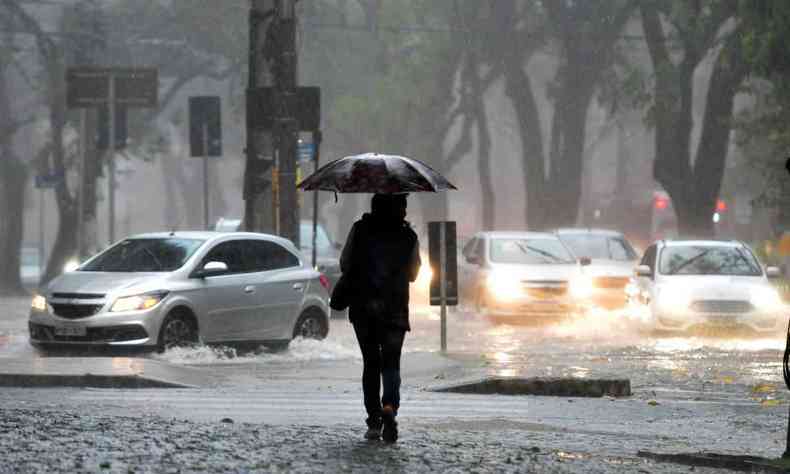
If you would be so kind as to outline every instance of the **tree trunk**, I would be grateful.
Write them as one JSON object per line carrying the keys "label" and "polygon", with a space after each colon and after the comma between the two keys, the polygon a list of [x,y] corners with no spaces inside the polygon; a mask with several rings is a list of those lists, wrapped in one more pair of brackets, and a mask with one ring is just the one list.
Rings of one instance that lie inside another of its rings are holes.
{"label": "tree trunk", "polygon": [[25,294],[20,278],[20,249],[23,235],[24,221],[24,205],[25,189],[27,181],[27,171],[25,166],[14,153],[13,146],[13,137],[17,124],[12,122],[11,118],[15,116],[12,112],[7,81],[8,76],[6,59],[7,51],[0,51],[0,88],[0,257],[4,263],[0,267],[0,295],[21,295]]}

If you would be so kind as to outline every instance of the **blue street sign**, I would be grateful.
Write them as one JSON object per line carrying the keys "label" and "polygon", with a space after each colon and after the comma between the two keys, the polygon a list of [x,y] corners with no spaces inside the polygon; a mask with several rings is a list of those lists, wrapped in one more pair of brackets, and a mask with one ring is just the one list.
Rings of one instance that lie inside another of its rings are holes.
{"label": "blue street sign", "polygon": [[64,177],[63,171],[44,175],[36,175],[34,178],[34,182],[35,188],[41,189],[48,188],[52,188],[56,186]]}
{"label": "blue street sign", "polygon": [[315,143],[299,143],[298,147],[299,157],[299,161],[306,162],[310,162],[314,159],[315,149]]}

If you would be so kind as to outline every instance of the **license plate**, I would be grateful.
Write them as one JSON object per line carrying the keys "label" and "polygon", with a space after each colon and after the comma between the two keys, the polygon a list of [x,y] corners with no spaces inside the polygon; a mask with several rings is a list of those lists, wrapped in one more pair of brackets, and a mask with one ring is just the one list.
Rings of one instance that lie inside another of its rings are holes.
{"label": "license plate", "polygon": [[86,328],[83,326],[59,326],[55,328],[55,335],[60,336],[86,336]]}

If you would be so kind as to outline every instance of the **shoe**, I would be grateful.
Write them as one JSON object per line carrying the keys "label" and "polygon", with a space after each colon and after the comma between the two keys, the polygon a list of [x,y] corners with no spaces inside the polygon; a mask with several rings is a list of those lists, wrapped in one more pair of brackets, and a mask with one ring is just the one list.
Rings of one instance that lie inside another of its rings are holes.
{"label": "shoe", "polygon": [[398,438],[397,422],[395,420],[395,413],[393,407],[389,405],[385,405],[382,410],[382,421],[383,425],[382,438],[385,442],[392,443],[396,442]]}
{"label": "shoe", "polygon": [[377,417],[369,417],[366,421],[368,428],[365,434],[365,439],[370,440],[377,440],[380,438],[382,430],[382,422],[381,418]]}

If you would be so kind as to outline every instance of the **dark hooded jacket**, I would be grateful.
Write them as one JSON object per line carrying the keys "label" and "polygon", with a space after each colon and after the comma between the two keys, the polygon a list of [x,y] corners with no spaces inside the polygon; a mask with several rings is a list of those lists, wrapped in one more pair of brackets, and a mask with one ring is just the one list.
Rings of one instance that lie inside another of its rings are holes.
{"label": "dark hooded jacket", "polygon": [[410,331],[408,308],[409,304],[409,283],[415,281],[420,267],[419,245],[417,236],[406,221],[394,222],[377,217],[373,214],[365,214],[352,227],[340,259],[341,269],[344,274],[352,274],[356,296],[349,310],[349,317],[352,323],[363,322],[364,318],[377,320],[385,324]]}

